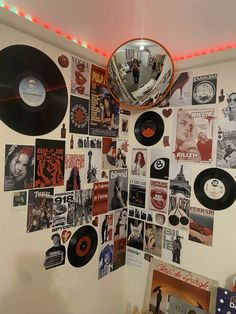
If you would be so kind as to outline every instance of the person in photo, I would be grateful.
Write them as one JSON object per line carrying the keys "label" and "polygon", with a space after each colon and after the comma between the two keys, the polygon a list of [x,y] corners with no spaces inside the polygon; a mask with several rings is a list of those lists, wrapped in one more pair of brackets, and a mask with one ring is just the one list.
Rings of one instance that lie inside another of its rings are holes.
{"label": "person in photo", "polygon": [[144,158],[144,154],[140,151],[138,151],[135,156],[134,163],[133,174],[138,175],[142,174],[143,172],[146,173],[143,170],[144,167],[146,163]]}
{"label": "person in photo", "polygon": [[219,122],[218,126],[220,130],[225,132],[232,131],[236,131],[236,92],[233,92],[228,96],[227,101],[228,105],[225,110],[225,118],[221,119]]}
{"label": "person in photo", "polygon": [[113,196],[111,200],[111,210],[116,210],[114,209],[122,208],[126,207],[127,199],[127,191],[124,191],[123,188],[123,179],[121,176],[117,176],[115,180]]}
{"label": "person in photo", "polygon": [[65,246],[61,244],[60,234],[58,233],[56,233],[52,235],[51,238],[53,242],[53,246],[47,250],[45,254],[45,258],[44,265],[45,269],[47,269],[65,264],[65,255],[66,253]]}
{"label": "person in photo", "polygon": [[172,262],[174,262],[180,264],[180,258],[182,246],[180,239],[180,236],[176,236],[176,238],[177,239],[173,240],[172,245],[172,254],[173,254],[172,258]]}
{"label": "person in photo", "polygon": [[66,191],[77,190],[79,190],[81,187],[81,182],[79,172],[78,166],[77,168],[76,166],[72,168],[71,171],[69,178],[67,181],[66,186]]}

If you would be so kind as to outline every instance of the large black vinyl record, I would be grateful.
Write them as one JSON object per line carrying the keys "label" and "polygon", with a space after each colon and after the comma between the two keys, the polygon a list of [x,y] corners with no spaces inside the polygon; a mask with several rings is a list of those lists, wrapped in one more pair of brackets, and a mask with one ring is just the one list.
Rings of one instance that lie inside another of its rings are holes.
{"label": "large black vinyl record", "polygon": [[138,142],[145,146],[150,146],[156,144],[161,138],[164,132],[164,124],[163,120],[159,114],[153,111],[148,111],[139,116],[135,124],[134,129],[135,136]]}
{"label": "large black vinyl record", "polygon": [[5,48],[0,51],[0,119],[10,128],[22,134],[34,136],[48,133],[56,128],[63,119],[67,109],[68,95],[66,85],[63,77],[57,65],[45,54],[36,48],[24,45],[13,45]]}
{"label": "large black vinyl record", "polygon": [[87,264],[92,258],[95,253],[97,246],[98,240],[97,233],[94,227],[93,227],[89,225],[85,225],[78,229],[73,235],[69,243],[68,250],[68,259],[71,265],[75,267],[81,267]]}
{"label": "large black vinyl record", "polygon": [[194,182],[194,190],[196,197],[201,204],[207,208],[214,210],[222,210],[227,208],[233,204],[235,200],[236,196],[236,183],[233,177],[227,172],[221,169],[217,168],[209,168],[199,173]]}

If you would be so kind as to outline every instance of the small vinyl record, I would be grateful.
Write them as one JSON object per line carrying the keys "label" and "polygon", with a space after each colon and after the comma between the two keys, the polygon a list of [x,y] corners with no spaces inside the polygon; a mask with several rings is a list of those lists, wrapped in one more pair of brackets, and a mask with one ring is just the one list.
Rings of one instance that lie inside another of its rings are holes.
{"label": "small vinyl record", "polygon": [[85,225],[85,226],[80,227],[73,235],[69,243],[68,248],[68,259],[71,265],[75,267],[81,267],[87,264],[92,258],[95,253],[97,247],[98,239],[97,233],[94,227],[93,227],[89,225]]}
{"label": "small vinyl record", "polygon": [[236,196],[236,183],[233,177],[229,173],[224,170],[217,168],[209,168],[199,173],[194,182],[194,192],[198,200],[201,204],[207,208],[214,210],[222,210],[227,208],[233,204],[235,200]]}
{"label": "small vinyl record", "polygon": [[67,109],[68,95],[65,81],[62,74],[56,64],[45,54],[41,51],[33,47],[24,45],[12,45],[0,50],[0,119],[9,127],[15,131],[25,135],[33,136],[46,134],[53,130],[60,124],[63,119]]}
{"label": "small vinyl record", "polygon": [[139,116],[135,124],[134,130],[135,136],[138,142],[145,146],[150,146],[156,144],[161,138],[164,132],[164,122],[160,115],[157,113],[153,111],[148,111]]}

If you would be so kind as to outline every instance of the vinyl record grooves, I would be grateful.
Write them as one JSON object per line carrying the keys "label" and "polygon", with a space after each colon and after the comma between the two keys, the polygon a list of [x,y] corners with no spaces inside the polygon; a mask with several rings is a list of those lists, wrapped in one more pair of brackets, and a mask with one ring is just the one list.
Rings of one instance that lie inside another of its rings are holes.
{"label": "vinyl record grooves", "polygon": [[236,183],[233,177],[227,172],[221,169],[217,168],[209,168],[199,173],[194,182],[194,192],[198,200],[201,204],[207,208],[214,210],[222,210],[227,208],[233,204],[235,200],[236,196]]}
{"label": "vinyl record grooves", "polygon": [[75,267],[81,267],[87,264],[92,258],[96,250],[98,241],[97,233],[94,227],[93,227],[89,225],[85,225],[87,226],[83,226],[76,231],[73,235],[69,243],[68,248],[68,259],[71,265]]}
{"label": "vinyl record grooves", "polygon": [[57,65],[44,53],[36,48],[24,45],[12,45],[0,50],[0,119],[9,127],[19,133],[32,136],[45,134],[55,129],[63,119],[67,109],[68,95],[65,81]]}
{"label": "vinyl record grooves", "polygon": [[163,120],[159,114],[153,111],[148,111],[139,116],[135,124],[134,130],[135,136],[138,142],[145,146],[150,146],[156,144],[161,138],[164,132],[164,124]]}

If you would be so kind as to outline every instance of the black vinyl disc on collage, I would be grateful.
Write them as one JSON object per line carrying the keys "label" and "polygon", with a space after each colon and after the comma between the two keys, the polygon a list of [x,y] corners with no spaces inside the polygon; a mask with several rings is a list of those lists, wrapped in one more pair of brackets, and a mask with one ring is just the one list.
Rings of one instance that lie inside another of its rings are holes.
{"label": "black vinyl disc on collage", "polygon": [[85,225],[78,229],[73,235],[69,243],[68,248],[68,259],[71,265],[75,267],[81,267],[87,264],[92,258],[95,253],[97,247],[98,239],[97,233],[94,227],[93,227],[89,225]]}
{"label": "black vinyl disc on collage", "polygon": [[68,99],[68,94],[65,81],[62,74],[56,64],[43,52],[33,47],[25,45],[12,45],[0,50],[0,119],[9,127],[15,131],[25,135],[29,135],[33,136],[46,134],[53,130],[60,124],[64,117],[67,109]]}
{"label": "black vinyl disc on collage", "polygon": [[194,182],[194,192],[198,200],[201,204],[207,208],[214,210],[222,210],[227,208],[233,204],[236,198],[236,183],[233,177],[229,173],[222,169],[216,168],[210,168],[204,170],[198,174]]}
{"label": "black vinyl disc on collage", "polygon": [[135,136],[138,142],[145,146],[150,146],[156,144],[161,138],[164,132],[164,122],[161,116],[157,113],[153,111],[148,111],[140,115],[135,124],[134,129]]}

